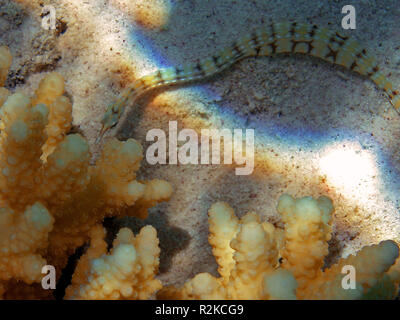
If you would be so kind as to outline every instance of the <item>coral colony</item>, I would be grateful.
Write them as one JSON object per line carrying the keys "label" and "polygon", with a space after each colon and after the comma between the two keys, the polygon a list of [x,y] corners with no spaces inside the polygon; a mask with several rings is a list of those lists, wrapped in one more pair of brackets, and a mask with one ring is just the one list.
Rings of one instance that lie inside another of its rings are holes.
{"label": "coral colony", "polygon": [[[332,232],[333,203],[328,197],[296,199],[284,193],[279,199],[276,207],[283,224],[278,227],[262,219],[254,212],[250,212],[239,219],[227,202],[216,202],[208,209],[209,241],[218,266],[219,277],[201,272],[180,286],[166,286],[157,278],[160,252],[157,231],[151,226],[144,226],[136,236],[127,228],[120,228],[109,249],[105,240],[106,232],[102,224],[104,218],[129,216],[145,219],[149,208],[172,197],[174,188],[165,180],[138,181],[136,175],[143,157],[142,145],[132,138],[122,142],[112,137],[104,142],[102,152],[95,164],[90,164],[91,155],[87,141],[79,134],[69,134],[72,120],[72,104],[65,92],[63,76],[54,72],[45,74],[32,98],[18,92],[14,93],[3,87],[12,61],[10,50],[2,45],[0,54],[0,299],[51,299],[54,286],[53,274],[58,281],[69,257],[80,247],[87,245],[76,266],[70,284],[66,289],[64,299],[327,299],[396,298],[400,281],[399,247],[394,241],[388,240],[366,247],[328,267],[323,266]],[[337,33],[312,25],[292,23],[276,23],[247,36],[210,58],[188,67],[163,69],[135,81],[107,111],[104,117],[102,134],[116,124],[127,105],[131,105],[138,96],[152,88],[204,78],[217,73],[244,57],[280,53],[306,53],[343,66],[369,77],[384,91],[396,109],[400,108],[400,97],[379,70],[374,59],[354,41]],[[164,131],[157,129],[149,130],[146,140],[153,142],[146,151],[146,159],[151,164],[219,164],[221,149],[224,153],[223,163],[245,165],[235,170],[237,175],[250,175],[254,167],[254,132],[222,129],[202,130],[200,138],[195,130],[185,129],[178,132],[176,121],[170,121],[168,142]],[[178,148],[178,142],[186,142]]]}
{"label": "coral colony", "polygon": [[[70,127],[72,105],[64,95],[64,80],[58,73],[50,73],[42,80],[32,100],[20,93],[13,94],[1,87],[0,180],[0,197],[1,201],[0,222],[0,294],[2,298],[11,299],[48,298],[52,290],[43,290],[41,283],[43,277],[42,268],[47,265],[54,266],[59,276],[69,257],[79,247],[89,240],[91,246],[80,260],[65,298],[96,299],[115,299],[120,298],[145,299],[161,287],[160,281],[152,279],[157,272],[159,249],[155,229],[150,226],[143,228],[135,238],[129,230],[121,229],[114,243],[113,251],[107,253],[104,237],[104,230],[101,223],[105,217],[129,215],[144,218],[147,214],[147,209],[158,202],[168,200],[172,193],[172,187],[168,182],[160,180],[137,181],[135,173],[139,168],[142,157],[142,146],[132,138],[124,142],[113,139],[105,143],[102,154],[94,166],[89,165],[90,155],[87,141],[79,134],[66,134]],[[0,86],[4,84],[4,76],[11,63],[11,56],[7,47],[0,47]]]}
{"label": "coral colony", "polygon": [[[288,195],[282,195],[278,202],[277,210],[282,216],[286,229],[275,228],[271,223],[261,220],[255,212],[249,212],[240,219],[236,217],[233,210],[227,203],[219,202],[212,205],[209,211],[210,234],[209,241],[218,264],[220,277],[217,278],[207,273],[201,273],[185,283],[181,288],[165,287],[158,292],[158,297],[165,299],[357,299],[365,297],[392,298],[396,296],[400,273],[399,263],[395,264],[399,253],[398,244],[389,240],[376,245],[365,247],[355,256],[349,256],[327,269],[323,270],[324,258],[328,253],[328,242],[331,237],[331,216],[334,209],[330,198],[322,197],[316,200],[311,197],[295,199]],[[358,271],[356,289],[352,290],[344,289],[342,283],[342,267],[350,264]]]}

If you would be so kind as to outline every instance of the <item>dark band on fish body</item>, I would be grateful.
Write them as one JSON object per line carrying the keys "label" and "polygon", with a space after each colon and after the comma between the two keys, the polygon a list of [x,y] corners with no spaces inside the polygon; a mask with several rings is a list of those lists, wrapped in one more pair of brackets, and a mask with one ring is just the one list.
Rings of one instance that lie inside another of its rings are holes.
{"label": "dark band on fish body", "polygon": [[294,21],[291,25],[290,31],[289,32],[293,39],[293,37],[294,37],[296,33],[296,29],[297,23],[295,22]]}
{"label": "dark band on fish body", "polygon": [[244,56],[244,54],[238,45],[237,42],[234,42],[232,46],[232,52],[233,50],[235,54],[236,53],[234,56],[235,59],[238,59]]}
{"label": "dark band on fish body", "polygon": [[214,56],[216,55],[212,56],[213,61],[216,67],[220,69],[225,64],[221,64],[219,61],[220,57],[218,56]]}
{"label": "dark band on fish body", "polygon": [[206,74],[203,68],[204,67],[202,67],[200,62],[197,62],[196,66],[195,64],[195,70],[197,70],[200,74],[201,76],[205,76]]}
{"label": "dark band on fish body", "polygon": [[162,74],[160,70],[158,70],[156,74],[156,78],[157,78],[159,84],[163,84],[165,83],[165,79],[164,81]]}
{"label": "dark band on fish body", "polygon": [[318,27],[317,25],[313,25],[309,33],[309,35],[312,39],[313,38],[315,34],[315,30],[319,29],[318,28]]}
{"label": "dark band on fish body", "polygon": [[254,48],[256,52],[256,56],[258,56],[261,50],[261,47],[259,43],[257,34],[253,31],[251,40],[254,44]]}

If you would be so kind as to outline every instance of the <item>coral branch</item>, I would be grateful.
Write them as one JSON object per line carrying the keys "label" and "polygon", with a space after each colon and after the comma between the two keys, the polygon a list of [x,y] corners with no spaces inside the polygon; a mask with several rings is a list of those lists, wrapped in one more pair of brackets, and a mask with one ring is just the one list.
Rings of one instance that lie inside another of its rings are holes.
{"label": "coral branch", "polygon": [[[379,244],[363,248],[357,255],[342,259],[332,267],[322,270],[324,258],[328,253],[328,242],[331,237],[331,229],[330,225],[333,206],[330,198],[320,197],[317,201],[311,197],[295,199],[288,195],[282,195],[278,202],[277,211],[282,214],[282,219],[285,224],[284,231],[267,222],[261,222],[256,213],[248,213],[240,219],[236,218],[232,208],[226,203],[216,203],[209,209],[210,235],[209,240],[218,264],[221,277],[216,278],[207,273],[201,273],[185,283],[181,288],[165,287],[158,294],[158,298],[171,299],[350,299],[373,298],[395,298],[400,281],[399,262],[396,260],[399,254],[399,249],[396,243],[390,240],[384,241]],[[342,283],[345,274],[342,274],[342,268],[349,265],[355,269],[355,288],[345,288]]]}
{"label": "coral branch", "polygon": [[113,243],[113,248],[109,254],[106,253],[106,247],[105,242],[101,240],[104,234],[98,227],[92,231],[91,247],[86,254],[82,257],[73,277],[71,286],[67,288],[66,299],[147,299],[159,289],[161,288],[161,281],[154,279],[155,274],[158,270],[160,250],[158,246],[158,241],[155,229],[151,225],[141,229],[140,233],[135,238],[129,229],[125,228],[121,229]]}

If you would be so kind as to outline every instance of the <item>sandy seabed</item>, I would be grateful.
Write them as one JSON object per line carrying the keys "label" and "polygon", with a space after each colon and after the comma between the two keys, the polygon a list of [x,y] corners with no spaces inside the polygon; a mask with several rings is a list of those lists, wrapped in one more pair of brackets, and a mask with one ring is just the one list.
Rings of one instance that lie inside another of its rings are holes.
{"label": "sandy seabed", "polygon": [[[144,221],[132,218],[105,222],[111,232],[125,225],[137,231],[144,225],[151,224],[156,228],[160,239],[161,259],[159,278],[166,285],[178,285],[202,271],[217,275],[217,267],[208,242],[207,209],[218,200],[227,201],[240,217],[247,211],[254,211],[276,225],[282,224],[275,208],[279,196],[286,192],[296,197],[325,195],[331,197],[335,207],[333,236],[328,264],[340,256],[352,253],[363,246],[387,239],[400,240],[399,194],[400,182],[400,117],[372,82],[352,72],[311,57],[288,55],[274,57],[250,58],[240,62],[218,76],[203,82],[151,93],[130,108],[117,128],[108,135],[124,139],[134,137],[147,149],[146,134],[150,129],[159,128],[168,131],[169,120],[178,121],[179,128],[255,128],[255,170],[250,176],[235,176],[235,166],[217,165],[150,165],[144,159],[139,174],[145,180],[158,178],[170,181],[175,189],[172,200],[150,209],[150,216]],[[158,6],[138,12],[143,2],[110,0],[82,1],[75,0],[21,1],[0,0],[0,43],[10,46],[14,59],[6,87],[32,94],[45,72],[56,71],[65,76],[67,94],[73,101],[74,129],[88,138],[95,158],[102,147],[94,142],[100,131],[100,121],[107,105],[115,100],[122,88],[135,79],[159,68],[190,63],[210,55],[228,45],[250,30],[270,23],[288,19],[315,24],[337,30],[341,30],[341,8],[348,3],[343,1],[287,0],[279,3],[259,0],[171,1],[169,7]],[[384,74],[388,75],[396,88],[400,87],[400,9],[396,0],[372,1],[365,0],[354,3],[357,11],[357,29],[344,32],[358,40],[377,57]],[[57,31],[47,31],[41,27],[41,4],[56,8]]]}

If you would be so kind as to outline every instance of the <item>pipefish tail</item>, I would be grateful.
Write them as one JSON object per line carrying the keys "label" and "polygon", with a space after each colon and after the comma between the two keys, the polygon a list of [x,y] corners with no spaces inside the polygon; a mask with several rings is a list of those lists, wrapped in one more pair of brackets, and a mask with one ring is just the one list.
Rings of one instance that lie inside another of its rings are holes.
{"label": "pipefish tail", "polygon": [[390,102],[397,112],[400,112],[400,93],[394,90],[392,84],[380,70],[375,57],[368,54],[366,49],[356,41],[335,31],[309,24],[293,22],[279,22],[257,29],[217,53],[196,63],[181,67],[172,67],[160,69],[153,73],[136,80],[132,84],[128,85],[116,101],[108,107],[102,120],[102,128],[97,141],[99,141],[107,131],[117,124],[127,106],[131,105],[143,94],[155,88],[163,87],[205,79],[221,72],[240,60],[248,57],[267,56],[283,53],[298,53],[310,55],[344,67],[369,78],[375,83],[377,87],[384,91]]}

